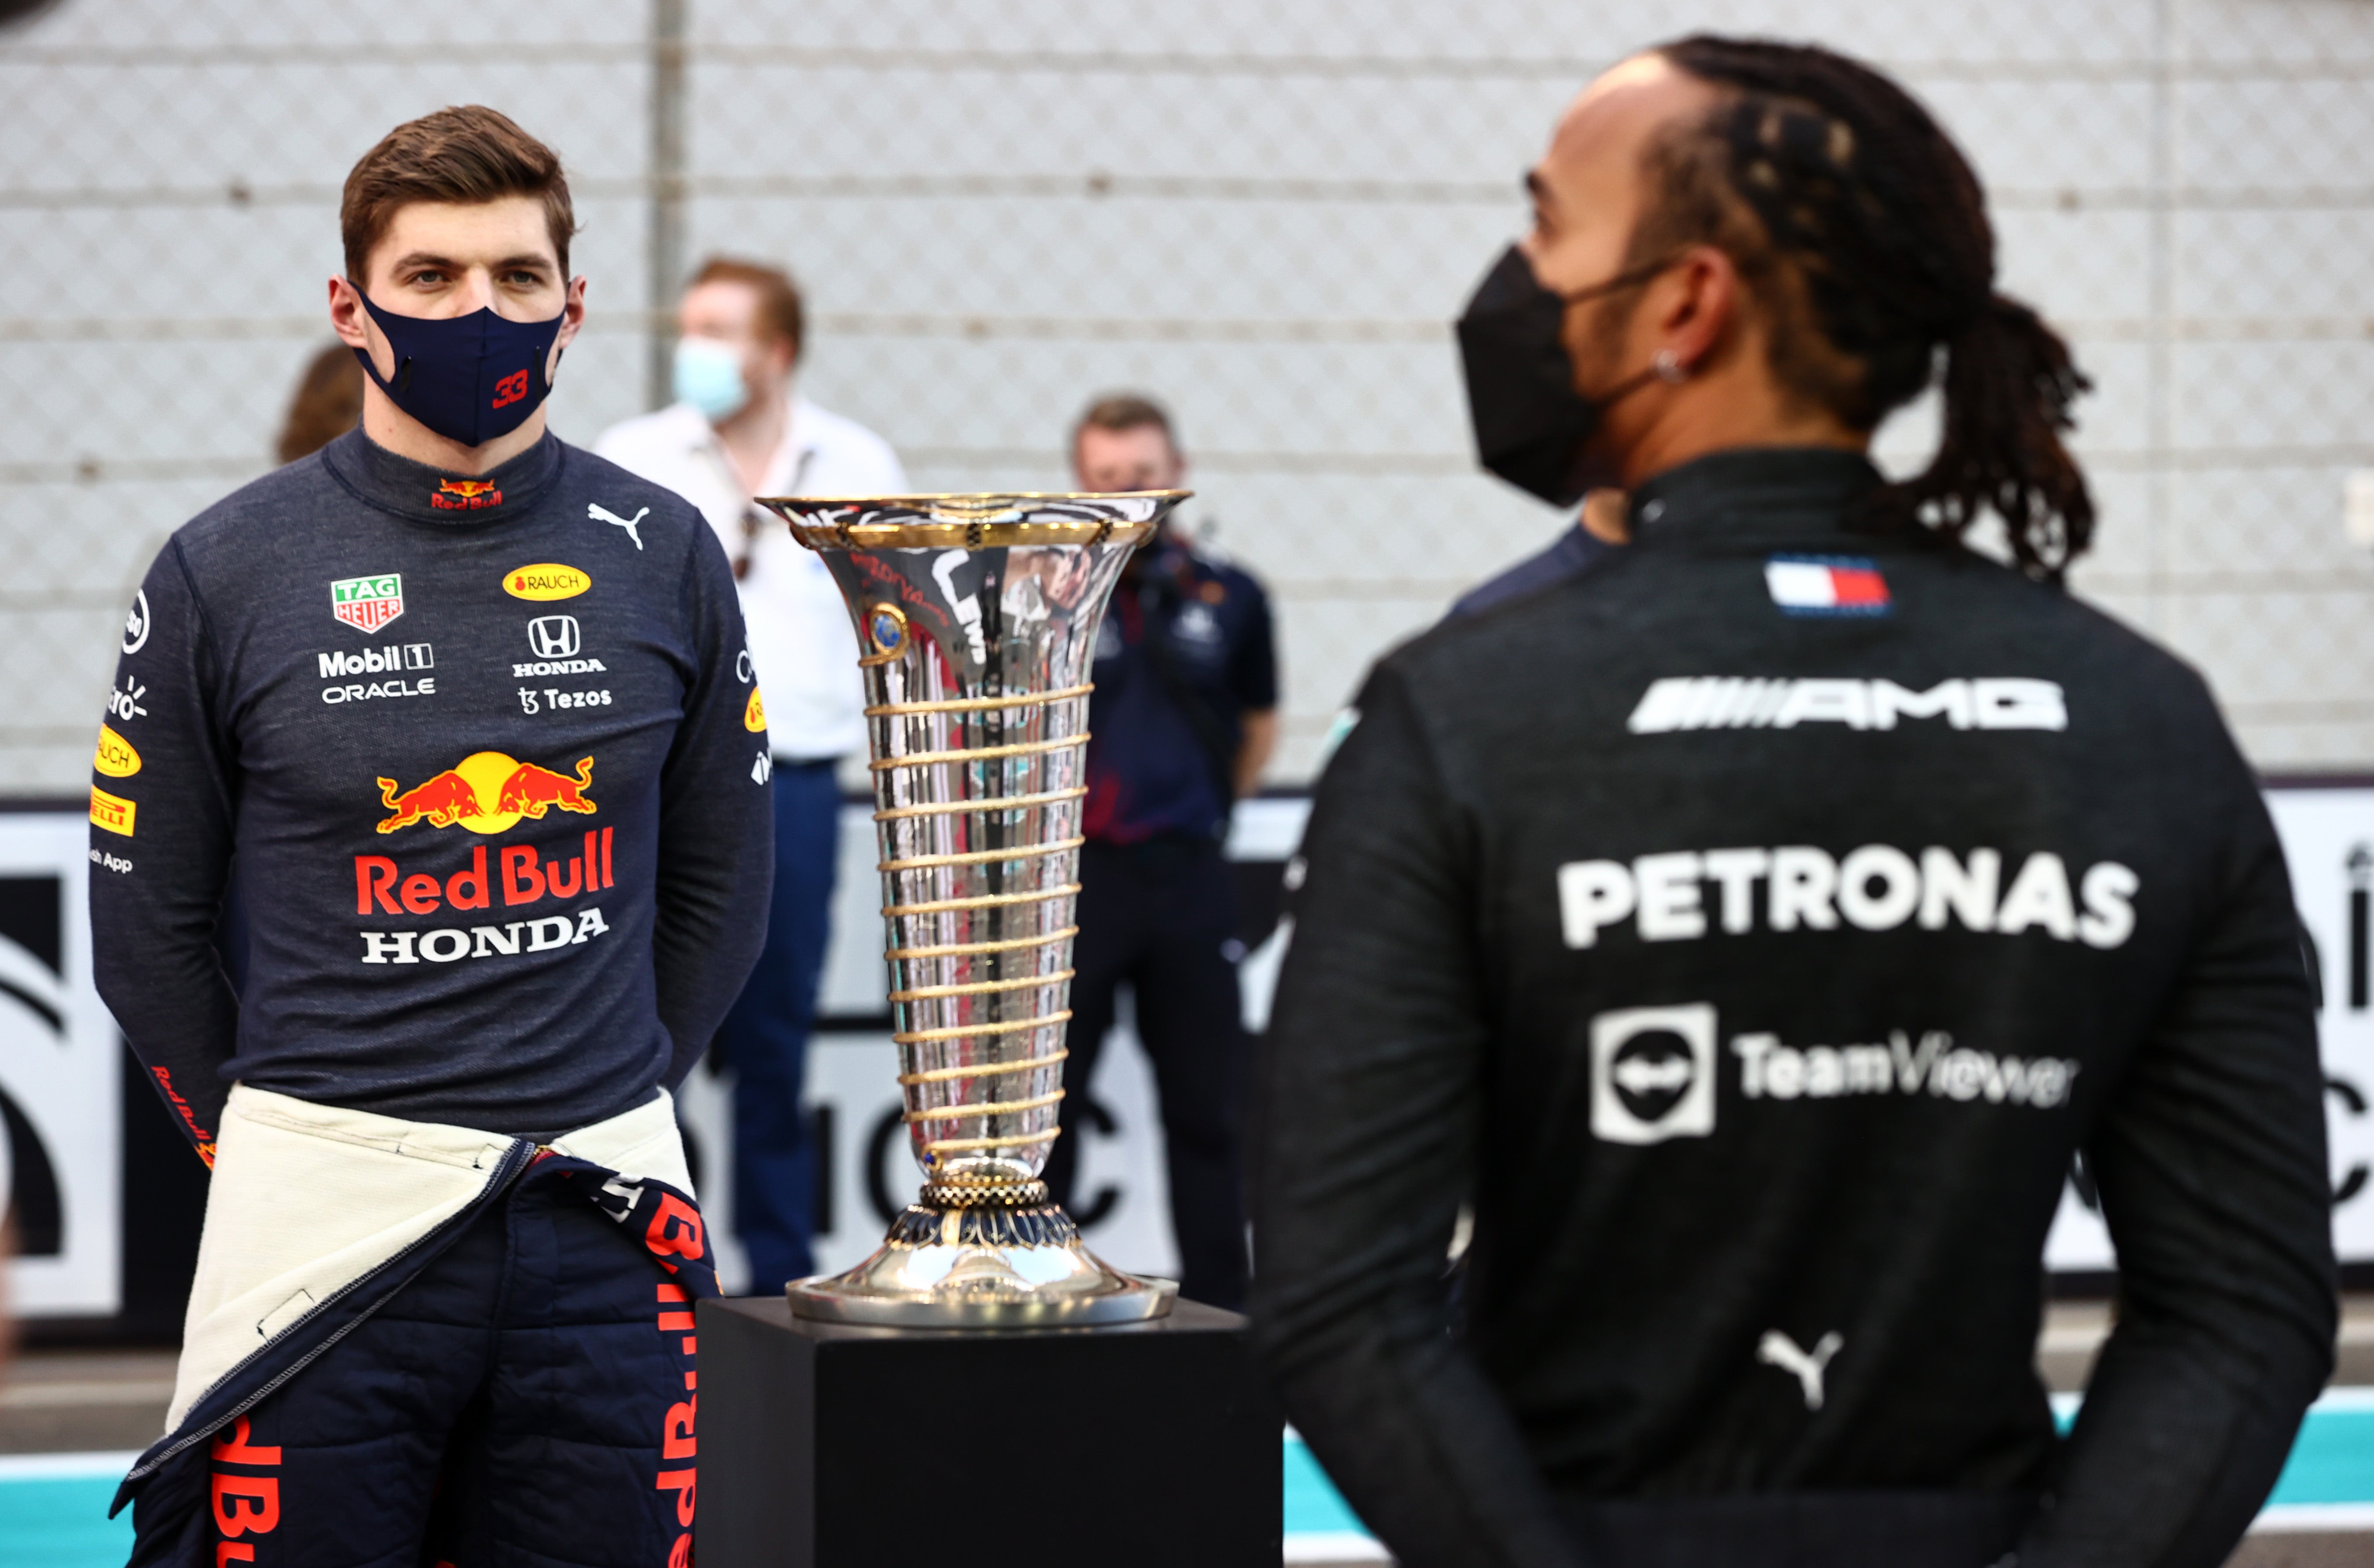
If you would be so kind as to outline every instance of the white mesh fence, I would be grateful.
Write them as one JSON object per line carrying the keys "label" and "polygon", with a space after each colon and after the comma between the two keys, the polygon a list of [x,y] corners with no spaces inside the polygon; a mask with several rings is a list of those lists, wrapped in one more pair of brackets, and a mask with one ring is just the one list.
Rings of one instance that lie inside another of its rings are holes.
{"label": "white mesh fence", "polygon": [[[1030,0],[578,0],[568,6],[359,6],[268,0],[70,0],[0,38],[0,791],[65,796],[82,784],[124,600],[162,537],[204,504],[262,470],[300,367],[327,339],[323,280],[338,265],[335,195],[350,162],[397,121],[451,102],[490,102],[558,147],[573,173],[594,315],[553,399],[555,428],[577,442],[648,406],[656,299],[711,251],[786,262],[806,287],[814,326],[803,389],[889,438],[920,488],[1064,488],[1064,432],[1092,394],[1133,386],[1172,404],[1195,467],[1190,517],[1267,581],[1278,601],[1287,718],[1275,782],[1304,780],[1326,722],[1376,654],[1430,621],[1459,589],[1547,540],[1562,520],[1475,471],[1449,324],[1483,266],[1524,221],[1517,182],[1564,100],[1602,65],[1688,26],[1814,38],[1886,64],[1943,114],[1990,183],[2007,283],[2064,328],[2098,383],[2079,437],[2104,513],[2078,591],[2177,647],[2208,672],[2255,761],[2270,771],[2374,768],[2374,551],[2344,537],[2343,478],[2374,453],[2374,7],[2346,0],[2066,0],[1917,6],[1854,0],[1705,6],[1218,0],[1164,7]],[[1885,433],[1891,461],[1919,456],[1919,419]]]}

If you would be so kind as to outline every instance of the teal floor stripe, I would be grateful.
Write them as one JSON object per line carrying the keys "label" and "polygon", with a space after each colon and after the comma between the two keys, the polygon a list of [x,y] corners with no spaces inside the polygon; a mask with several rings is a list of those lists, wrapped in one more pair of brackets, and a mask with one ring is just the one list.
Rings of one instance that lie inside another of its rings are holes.
{"label": "teal floor stripe", "polygon": [[1360,1520],[1342,1498],[1316,1459],[1299,1438],[1287,1438],[1283,1451],[1283,1527],[1286,1534],[1366,1533]]}
{"label": "teal floor stripe", "polygon": [[[0,1458],[0,1540],[7,1568],[121,1568],[132,1544],[129,1512],[112,1522],[104,1517],[127,1455],[101,1473],[59,1474],[43,1460]],[[2374,1504],[2374,1391],[2351,1389],[2332,1392],[2311,1410],[2271,1499],[2271,1506]],[[1364,1528],[1299,1438],[1288,1436],[1283,1445],[1283,1526],[1287,1536],[1357,1533]],[[2063,1424],[2074,1415],[2074,1400],[2057,1401]],[[22,1465],[33,1473],[9,1474]]]}
{"label": "teal floor stripe", "polygon": [[120,1473],[93,1477],[0,1480],[0,1560],[12,1568],[120,1568],[130,1553],[133,1539],[130,1510],[111,1522],[105,1515],[120,1479]]}

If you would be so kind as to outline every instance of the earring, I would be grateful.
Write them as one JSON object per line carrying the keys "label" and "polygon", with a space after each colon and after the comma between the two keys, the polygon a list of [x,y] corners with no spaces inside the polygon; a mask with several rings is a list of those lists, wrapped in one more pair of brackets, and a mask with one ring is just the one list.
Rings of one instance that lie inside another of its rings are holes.
{"label": "earring", "polygon": [[1652,358],[1652,370],[1659,379],[1670,384],[1677,384],[1687,379],[1688,370],[1671,348],[1660,348]]}

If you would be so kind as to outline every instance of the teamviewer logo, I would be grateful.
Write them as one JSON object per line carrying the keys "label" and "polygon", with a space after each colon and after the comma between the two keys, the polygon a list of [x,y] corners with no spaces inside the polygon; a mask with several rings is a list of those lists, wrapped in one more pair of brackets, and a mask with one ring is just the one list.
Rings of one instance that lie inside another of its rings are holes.
{"label": "teamviewer logo", "polygon": [[1716,1014],[1710,1004],[1686,1005],[1628,1009],[1598,1015],[1591,1023],[1592,1082],[1592,1130],[1596,1137],[1616,1143],[1645,1146],[1678,1137],[1710,1136],[1715,1123]]}

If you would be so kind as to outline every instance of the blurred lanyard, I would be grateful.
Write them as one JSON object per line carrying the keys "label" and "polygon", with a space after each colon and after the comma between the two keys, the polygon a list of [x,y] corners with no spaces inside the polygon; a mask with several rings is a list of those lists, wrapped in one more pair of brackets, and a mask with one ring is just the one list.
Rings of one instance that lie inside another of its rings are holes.
{"label": "blurred lanyard", "polygon": [[[732,560],[733,574],[737,581],[746,578],[761,528],[778,519],[746,497],[743,503],[741,540]],[[784,493],[798,495],[816,449],[802,447]],[[730,458],[713,439],[710,445],[736,494],[741,492],[742,481]]]}

